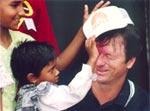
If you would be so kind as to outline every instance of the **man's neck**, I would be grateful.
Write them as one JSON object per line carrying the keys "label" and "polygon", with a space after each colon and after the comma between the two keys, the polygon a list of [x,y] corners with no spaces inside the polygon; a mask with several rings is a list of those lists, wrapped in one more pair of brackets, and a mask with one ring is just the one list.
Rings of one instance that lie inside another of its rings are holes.
{"label": "man's neck", "polygon": [[120,80],[120,82],[118,79],[118,81],[113,84],[114,83],[105,84],[101,84],[97,82],[93,82],[92,85],[92,91],[94,95],[97,99],[99,103],[100,105],[101,103],[101,105],[106,103],[116,98],[118,95],[121,89],[124,82],[124,80]]}

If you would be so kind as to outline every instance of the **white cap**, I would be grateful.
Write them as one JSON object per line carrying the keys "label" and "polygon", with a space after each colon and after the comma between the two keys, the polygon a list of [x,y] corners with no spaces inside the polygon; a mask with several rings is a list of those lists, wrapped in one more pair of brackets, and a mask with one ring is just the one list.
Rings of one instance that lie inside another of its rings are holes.
{"label": "white cap", "polygon": [[109,6],[107,7],[101,8],[97,10],[90,15],[88,19],[84,24],[83,27],[83,31],[87,39],[88,38],[93,36],[97,37],[103,33],[111,30],[123,28],[127,26],[129,24],[134,24],[130,18],[126,10],[122,8],[119,8],[115,6]]}

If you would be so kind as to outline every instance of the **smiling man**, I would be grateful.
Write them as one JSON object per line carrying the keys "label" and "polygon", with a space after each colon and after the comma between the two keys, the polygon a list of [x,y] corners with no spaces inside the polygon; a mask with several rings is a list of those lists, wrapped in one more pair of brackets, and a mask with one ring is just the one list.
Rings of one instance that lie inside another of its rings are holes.
{"label": "smiling man", "polygon": [[96,81],[93,81],[91,90],[88,94],[85,99],[76,106],[66,111],[149,111],[149,97],[147,92],[138,86],[132,81],[127,78],[128,72],[133,66],[137,58],[141,51],[142,47],[140,43],[140,38],[135,28],[135,26],[128,14],[123,8],[119,8],[115,6],[107,6],[109,7],[102,8],[98,10],[90,16],[83,26],[83,30],[86,37],[89,38],[93,36],[97,37],[96,39],[97,47],[99,54],[95,67],[94,72],[97,76]]}

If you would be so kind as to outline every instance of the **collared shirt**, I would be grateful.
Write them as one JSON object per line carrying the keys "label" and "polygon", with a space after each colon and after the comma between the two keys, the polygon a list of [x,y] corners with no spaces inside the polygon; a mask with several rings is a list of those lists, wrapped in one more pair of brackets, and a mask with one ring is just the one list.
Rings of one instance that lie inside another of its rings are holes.
{"label": "collared shirt", "polygon": [[[148,93],[139,87],[140,86],[134,85],[135,91],[133,96],[128,103],[126,102],[129,100],[129,96],[131,93],[131,87],[130,83],[126,80],[118,96],[113,100],[106,103],[102,105],[100,105],[96,98],[94,96],[91,91],[90,91],[84,99],[79,103],[75,106],[65,111],[149,111],[149,98]],[[126,104],[127,103],[127,106]]]}

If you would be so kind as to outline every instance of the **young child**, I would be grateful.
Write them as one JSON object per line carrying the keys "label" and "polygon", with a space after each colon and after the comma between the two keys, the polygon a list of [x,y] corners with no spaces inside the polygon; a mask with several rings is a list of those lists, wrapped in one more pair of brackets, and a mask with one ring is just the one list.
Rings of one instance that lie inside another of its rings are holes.
{"label": "young child", "polygon": [[55,52],[53,48],[50,44],[43,42],[34,42],[36,41],[26,42],[22,43],[21,45],[13,50],[11,61],[12,72],[13,72],[15,77],[19,82],[22,86],[19,91],[18,96],[16,111],[57,111],[64,110],[74,105],[83,99],[89,90],[90,89],[93,77],[92,73],[93,67],[94,69],[95,62],[98,56],[98,53],[95,42],[95,38],[91,38],[87,40],[86,41],[86,48],[89,55],[89,60],[88,58],[87,64],[83,64],[82,69],[73,79],[69,84],[70,85],[58,85],[54,84],[57,83],[59,79],[59,72],[57,68],[56,67],[58,60],[55,59]]}
{"label": "young child", "polygon": [[[24,17],[25,15],[23,2],[25,1],[23,0],[0,0],[0,55],[2,59],[2,61],[7,71],[10,75],[14,82],[14,83],[7,87],[3,90],[3,111],[14,111],[15,109],[16,103],[15,98],[18,86],[17,81],[15,80],[11,71],[10,62],[10,56],[14,47],[18,46],[18,43],[26,40],[30,41],[34,39],[29,35],[16,31],[18,27],[19,21],[20,23],[20,18]],[[82,25],[81,27],[73,39],[63,52],[59,54],[58,59],[59,57],[59,63],[57,63],[57,68],[60,70],[64,70],[72,61],[77,54],[80,49],[80,48],[84,42],[85,38],[85,37],[82,30]],[[107,6],[109,4],[108,2],[104,3],[104,1],[97,2],[99,3],[95,5],[92,12],[96,10],[101,7]],[[84,9],[84,13],[83,16],[84,22],[88,17],[89,13],[87,5],[86,5]],[[39,1],[41,0],[37,0],[35,1]]]}
{"label": "young child", "polygon": [[10,76],[9,74],[6,70],[0,58],[0,111],[3,111],[2,104],[2,99],[3,89],[8,86],[12,84],[13,82],[13,81]]}

